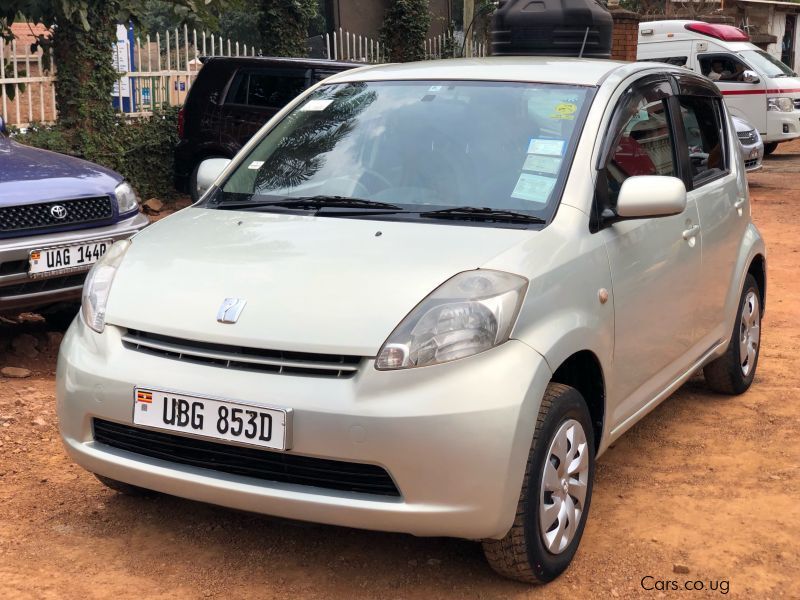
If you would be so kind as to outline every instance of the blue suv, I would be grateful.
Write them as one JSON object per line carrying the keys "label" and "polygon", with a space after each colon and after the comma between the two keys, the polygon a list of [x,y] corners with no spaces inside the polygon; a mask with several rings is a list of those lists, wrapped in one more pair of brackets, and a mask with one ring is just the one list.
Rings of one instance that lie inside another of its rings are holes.
{"label": "blue suv", "polygon": [[10,314],[32,309],[39,309],[79,300],[86,272],[108,249],[114,241],[128,238],[147,225],[149,221],[140,211],[134,190],[118,173],[81,159],[22,145],[9,138],[2,116],[0,116],[0,314]]}

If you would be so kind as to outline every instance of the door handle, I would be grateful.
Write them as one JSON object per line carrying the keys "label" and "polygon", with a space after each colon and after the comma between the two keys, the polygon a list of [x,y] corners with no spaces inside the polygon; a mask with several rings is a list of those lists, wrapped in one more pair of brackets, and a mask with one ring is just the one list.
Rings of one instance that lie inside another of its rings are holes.
{"label": "door handle", "polygon": [[738,209],[742,208],[746,201],[746,199],[744,198],[739,198],[733,205],[734,209]]}
{"label": "door handle", "polygon": [[686,230],[684,230],[682,236],[684,240],[688,240],[694,237],[699,233],[700,229],[700,225],[695,225],[690,228]]}

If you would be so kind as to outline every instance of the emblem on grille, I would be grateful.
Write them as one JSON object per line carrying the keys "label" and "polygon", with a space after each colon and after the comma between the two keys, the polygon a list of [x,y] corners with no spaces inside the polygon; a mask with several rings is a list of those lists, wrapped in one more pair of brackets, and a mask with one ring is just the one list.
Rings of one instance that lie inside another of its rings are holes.
{"label": "emblem on grille", "polygon": [[246,304],[246,300],[241,298],[225,298],[217,314],[217,321],[221,323],[233,324],[237,322],[240,315]]}
{"label": "emblem on grille", "polygon": [[60,205],[53,205],[50,210],[51,215],[56,219],[64,219],[67,215],[67,210],[64,206]]}

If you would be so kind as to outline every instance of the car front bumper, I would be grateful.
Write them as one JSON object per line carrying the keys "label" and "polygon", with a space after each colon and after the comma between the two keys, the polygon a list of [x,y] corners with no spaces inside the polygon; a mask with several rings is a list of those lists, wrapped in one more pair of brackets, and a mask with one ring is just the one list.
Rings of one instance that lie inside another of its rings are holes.
{"label": "car front bumper", "polygon": [[[409,533],[422,536],[448,536],[475,539],[503,537],[513,522],[540,402],[552,374],[543,358],[526,344],[513,340],[479,355],[437,366],[389,372],[375,371],[371,358],[362,360],[358,373],[350,379],[323,378],[228,369],[175,360],[126,348],[120,340],[125,331],[111,325],[98,335],[76,318],[62,343],[57,371],[57,404],[61,434],[69,456],[87,470],[127,483],[186,498],[264,514],[349,527]],[[92,423],[94,418],[132,426],[133,390],[137,385],[293,409],[291,454],[382,466],[390,475],[401,493],[399,498],[260,480],[144,456],[95,442]]]}
{"label": "car front bumper", "polygon": [[789,141],[800,137],[800,111],[795,110],[791,112],[773,111],[767,111],[767,130],[766,135],[762,136],[764,143],[783,142]]}
{"label": "car front bumper", "polygon": [[145,215],[138,213],[136,215],[109,226],[0,240],[0,314],[14,311],[27,310],[60,302],[79,299],[84,279],[88,268],[82,271],[73,271],[67,274],[46,278],[31,279],[28,275],[28,263],[30,251],[49,247],[88,242],[98,240],[111,240],[115,241],[129,238],[147,225],[149,221]]}

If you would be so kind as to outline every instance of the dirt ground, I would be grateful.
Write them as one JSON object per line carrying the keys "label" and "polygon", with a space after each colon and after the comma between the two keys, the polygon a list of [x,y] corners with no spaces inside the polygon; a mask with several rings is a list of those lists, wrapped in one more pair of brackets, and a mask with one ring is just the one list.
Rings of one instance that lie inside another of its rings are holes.
{"label": "dirt ground", "polygon": [[[0,325],[0,340],[28,332],[40,338],[41,356],[27,360],[0,349],[0,366],[20,366],[34,370],[30,379],[0,379],[0,597],[9,598],[469,598],[705,597],[723,595],[736,598],[800,598],[796,574],[800,548],[800,171],[800,142],[783,146],[751,180],[754,217],[767,241],[769,257],[768,301],[758,373],[752,389],[741,397],[731,398],[707,393],[701,376],[692,380],[628,433],[599,462],[590,519],[574,564],[560,579],[541,589],[499,579],[487,566],[477,543],[446,539],[429,539],[299,523],[242,513],[165,496],[143,499],[120,497],[67,460],[58,437],[54,407],[54,368],[58,336],[45,336],[53,327],[39,321]],[[679,591],[658,591],[663,580],[678,582]],[[699,581],[706,591],[685,591],[685,581]],[[688,574],[675,574],[675,564],[688,567]]]}

